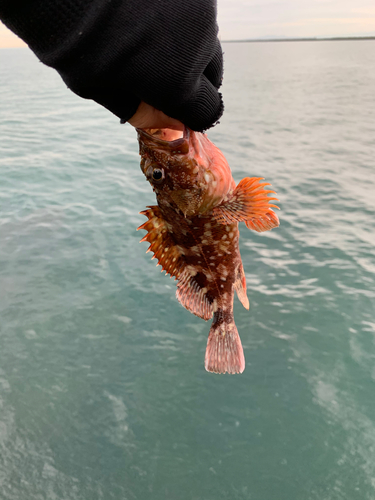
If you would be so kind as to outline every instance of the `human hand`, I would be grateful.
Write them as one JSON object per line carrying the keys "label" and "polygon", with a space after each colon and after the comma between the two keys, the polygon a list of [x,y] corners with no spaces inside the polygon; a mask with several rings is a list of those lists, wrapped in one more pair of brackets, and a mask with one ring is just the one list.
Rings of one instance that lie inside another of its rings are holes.
{"label": "human hand", "polygon": [[143,129],[148,129],[149,133],[167,141],[172,141],[182,137],[184,129],[184,125],[179,121],[166,115],[161,111],[142,101],[136,112],[128,121],[133,127]]}

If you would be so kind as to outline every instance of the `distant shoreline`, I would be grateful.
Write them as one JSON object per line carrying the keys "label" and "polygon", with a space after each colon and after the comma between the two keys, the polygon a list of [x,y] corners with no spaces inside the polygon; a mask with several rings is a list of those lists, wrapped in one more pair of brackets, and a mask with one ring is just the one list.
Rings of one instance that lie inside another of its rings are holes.
{"label": "distant shoreline", "polygon": [[[223,43],[259,43],[282,42],[313,42],[336,41],[356,41],[371,40],[375,40],[375,36],[349,36],[345,37],[312,37],[290,38],[270,38],[250,39],[228,40],[219,40]],[[28,49],[26,43],[24,46],[6,47],[0,47],[0,49]]]}
{"label": "distant shoreline", "polygon": [[354,41],[371,40],[375,40],[375,36],[365,36],[361,37],[325,37],[321,38],[315,37],[297,38],[293,38],[257,39],[228,40],[221,40],[222,43],[257,43],[262,42],[260,43],[267,42],[308,42],[315,41],[319,42],[324,41]]}

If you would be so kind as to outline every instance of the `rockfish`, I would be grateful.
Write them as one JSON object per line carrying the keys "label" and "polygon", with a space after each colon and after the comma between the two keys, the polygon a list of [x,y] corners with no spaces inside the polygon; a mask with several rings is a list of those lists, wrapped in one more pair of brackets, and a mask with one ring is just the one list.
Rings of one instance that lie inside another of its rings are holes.
{"label": "rockfish", "polygon": [[205,320],[214,319],[209,334],[205,357],[205,367],[207,371],[218,373],[243,373],[245,362],[241,341],[234,321],[233,308],[234,290],[245,308],[250,309],[246,291],[246,281],[239,249],[239,234],[238,223],[243,221],[248,228],[260,232],[279,226],[279,219],[271,207],[279,208],[269,202],[277,198],[267,196],[274,191],[264,188],[270,184],[261,182],[262,178],[244,178],[236,185],[229,166],[223,154],[205,135],[186,128],[182,137],[173,141],[162,140],[163,130],[137,130],[141,159],[141,168],[156,194],[157,206],[150,206],[142,212],[149,220],[137,228],[148,231],[141,241],[148,241],[150,245],[147,251],[151,251],[166,273],[178,280],[176,295],[179,302],[188,310]]}

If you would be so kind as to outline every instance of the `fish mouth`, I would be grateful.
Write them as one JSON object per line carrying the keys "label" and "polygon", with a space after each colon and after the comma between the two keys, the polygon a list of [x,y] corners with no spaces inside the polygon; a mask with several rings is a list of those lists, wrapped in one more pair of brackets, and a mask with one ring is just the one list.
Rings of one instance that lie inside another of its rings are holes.
{"label": "fish mouth", "polygon": [[190,130],[185,125],[182,133],[182,137],[177,138],[173,140],[166,140],[161,137],[165,136],[166,137],[176,135],[169,132],[173,132],[177,134],[179,131],[168,129],[136,129],[138,136],[138,140],[140,144],[142,143],[146,145],[166,151],[172,154],[187,154],[189,151]]}

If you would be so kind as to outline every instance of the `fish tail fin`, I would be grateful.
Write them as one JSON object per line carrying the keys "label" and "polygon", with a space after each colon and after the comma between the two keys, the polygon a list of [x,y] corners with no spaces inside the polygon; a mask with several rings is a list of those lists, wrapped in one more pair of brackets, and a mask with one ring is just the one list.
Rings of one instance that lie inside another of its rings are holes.
{"label": "fish tail fin", "polygon": [[230,373],[228,374],[242,373],[245,368],[245,360],[241,340],[236,327],[232,313],[226,314],[219,310],[214,315],[214,319],[209,334],[205,357],[205,367],[207,371],[215,373]]}

